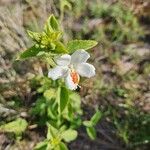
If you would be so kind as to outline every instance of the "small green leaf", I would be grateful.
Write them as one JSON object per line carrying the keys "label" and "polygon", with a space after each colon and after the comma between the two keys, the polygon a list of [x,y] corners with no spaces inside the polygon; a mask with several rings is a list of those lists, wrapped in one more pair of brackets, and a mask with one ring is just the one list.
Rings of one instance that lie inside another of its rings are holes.
{"label": "small green leaf", "polygon": [[96,131],[94,127],[87,127],[86,129],[87,133],[90,138],[90,139],[94,140],[96,137]]}
{"label": "small green leaf", "polygon": [[93,124],[95,126],[101,118],[102,114],[98,109],[91,119],[91,121]]}
{"label": "small green leaf", "polygon": [[56,113],[55,110],[52,110],[52,107],[48,107],[47,110],[47,116],[51,119],[57,120],[55,119],[57,119],[57,115],[54,113]]}
{"label": "small green leaf", "polygon": [[60,87],[58,90],[58,91],[57,95],[58,93],[57,97],[58,107],[58,112],[61,114],[67,105],[68,103],[69,98],[68,89],[64,87]]}
{"label": "small green leaf", "polygon": [[46,141],[42,141],[44,142],[39,142],[34,148],[34,150],[45,150],[47,146],[48,142]]}
{"label": "small green leaf", "polygon": [[76,139],[78,134],[77,131],[70,129],[69,129],[65,131],[61,134],[61,136],[64,140],[66,142],[70,142]]}
{"label": "small green leaf", "polygon": [[81,115],[82,115],[81,103],[81,99],[80,95],[74,92],[73,92],[69,94],[69,96],[72,108],[75,110],[76,110],[77,113]]}
{"label": "small green leaf", "polygon": [[48,128],[47,137],[47,139],[51,139],[57,137],[58,131],[57,129],[50,124],[47,124]]}
{"label": "small green leaf", "polygon": [[56,94],[54,89],[49,89],[47,90],[43,93],[44,97],[48,100],[51,100],[53,97],[54,99]]}
{"label": "small green leaf", "polygon": [[8,123],[0,126],[0,132],[12,132],[16,134],[17,134],[21,133],[25,131],[28,125],[27,121],[25,119],[19,118],[14,121]]}
{"label": "small green leaf", "polygon": [[72,53],[77,50],[82,49],[87,50],[97,45],[97,42],[93,40],[71,40],[73,41],[69,41],[67,45],[67,50],[68,48],[69,53]]}
{"label": "small green leaf", "polygon": [[68,149],[65,143],[61,142],[60,141],[59,148],[60,146],[60,150],[68,150]]}
{"label": "small green leaf", "polygon": [[83,121],[83,125],[87,127],[92,127],[93,125],[94,124],[90,121]]}
{"label": "small green leaf", "polygon": [[48,143],[46,149],[44,150],[52,150],[53,149],[50,143]]}
{"label": "small green leaf", "polygon": [[31,36],[32,40],[37,41],[35,42],[40,42],[42,36],[41,33],[34,32],[27,30],[27,32],[30,38]]}
{"label": "small green leaf", "polygon": [[55,49],[55,53],[68,53],[68,52],[64,45],[62,45],[64,44],[58,41],[56,42],[55,43],[55,47],[56,45]]}
{"label": "small green leaf", "polygon": [[43,49],[42,49],[37,45],[35,45],[30,48],[21,53],[19,57],[16,59],[24,59],[36,56],[40,51],[43,51]]}
{"label": "small green leaf", "polygon": [[46,23],[44,28],[46,33],[50,34],[51,33],[55,31],[59,31],[59,26],[57,21],[55,17],[53,16],[55,15],[51,15],[48,19]]}
{"label": "small green leaf", "polygon": [[57,21],[54,15],[51,15],[49,20],[50,26],[51,24],[52,29],[58,31],[59,30],[59,26]]}

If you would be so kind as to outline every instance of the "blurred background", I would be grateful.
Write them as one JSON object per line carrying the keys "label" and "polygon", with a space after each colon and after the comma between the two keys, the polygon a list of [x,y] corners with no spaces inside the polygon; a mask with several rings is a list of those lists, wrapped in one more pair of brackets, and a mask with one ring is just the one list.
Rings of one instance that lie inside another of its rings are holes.
{"label": "blurred background", "polygon": [[0,0],[0,125],[8,122],[20,116],[27,119],[30,125],[28,130],[25,132],[21,141],[16,141],[12,135],[0,133],[0,150],[32,150],[35,144],[43,139],[45,135],[41,129],[38,129],[32,125],[32,115],[28,115],[32,108],[32,104],[36,101],[36,91],[31,83],[33,82],[31,76],[44,72],[44,64],[36,59],[32,59],[25,61],[15,61],[16,55],[31,45],[31,40],[27,37],[26,30],[41,31],[44,23],[48,17],[52,13],[58,18],[65,33],[63,37],[64,42],[73,39],[91,39],[95,40],[99,43],[95,48],[91,50],[91,62],[96,68],[96,76],[90,80],[84,80],[81,88],[79,92],[82,98],[82,106],[85,111],[85,116],[89,118],[98,105],[103,115],[102,119],[97,126],[98,136],[95,141],[89,140],[82,128],[81,130],[78,139],[69,145],[71,150],[119,150],[126,149],[145,150],[149,148],[150,136],[150,0]]}

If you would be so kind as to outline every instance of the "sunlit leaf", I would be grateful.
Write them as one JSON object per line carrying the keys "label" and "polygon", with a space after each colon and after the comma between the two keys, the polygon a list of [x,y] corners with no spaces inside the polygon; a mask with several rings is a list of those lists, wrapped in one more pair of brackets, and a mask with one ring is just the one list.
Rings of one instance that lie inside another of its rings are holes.
{"label": "sunlit leaf", "polygon": [[46,23],[44,28],[46,33],[48,33],[48,34],[55,31],[59,31],[59,26],[57,21],[55,17],[53,16],[55,15],[51,15],[48,19]]}
{"label": "sunlit leaf", "polygon": [[40,51],[42,51],[44,50],[39,47],[40,46],[35,45],[30,48],[21,53],[17,59],[24,59],[36,56]]}
{"label": "sunlit leaf", "polygon": [[101,118],[102,114],[98,109],[91,119],[91,121],[93,124],[95,126]]}
{"label": "sunlit leaf", "polygon": [[65,131],[61,134],[61,137],[65,140],[63,141],[70,142],[76,139],[78,134],[77,131],[70,129],[69,129]]}
{"label": "sunlit leaf", "polygon": [[47,137],[47,139],[55,138],[57,136],[58,132],[58,130],[50,124],[47,124],[48,128]]}
{"label": "sunlit leaf", "polygon": [[87,133],[90,138],[90,139],[94,140],[96,137],[96,131],[94,127],[87,127],[86,129]]}
{"label": "sunlit leaf", "polygon": [[0,126],[0,131],[3,132],[8,132],[19,133],[17,134],[24,132],[26,129],[28,125],[27,121],[25,119],[20,118],[16,119],[16,120],[5,124]]}
{"label": "sunlit leaf", "polygon": [[83,125],[87,127],[92,127],[93,125],[94,124],[90,121],[83,121]]}
{"label": "sunlit leaf", "polygon": [[54,89],[49,89],[43,92],[45,93],[43,93],[44,97],[48,100],[51,100],[53,97],[54,99],[56,94]]}
{"label": "sunlit leaf", "polygon": [[55,41],[55,47],[56,45],[55,49],[55,53],[68,53],[68,52],[63,43],[57,41],[56,43]]}
{"label": "sunlit leaf", "polygon": [[73,41],[69,41],[67,45],[67,50],[68,48],[69,53],[72,53],[77,50],[82,49],[87,50],[97,45],[97,42],[93,40],[71,40]]}

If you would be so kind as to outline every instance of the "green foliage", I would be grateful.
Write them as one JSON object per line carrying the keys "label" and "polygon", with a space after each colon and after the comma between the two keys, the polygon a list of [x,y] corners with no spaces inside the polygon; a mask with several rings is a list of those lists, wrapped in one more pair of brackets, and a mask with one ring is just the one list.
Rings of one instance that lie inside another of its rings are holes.
{"label": "green foliage", "polygon": [[[63,86],[63,82],[60,80],[52,81],[50,78],[37,76],[31,79],[31,84],[32,88],[36,90],[37,94],[37,99],[35,103],[30,112],[36,121],[39,126],[43,126],[43,125],[47,124],[48,128],[47,135],[46,139],[42,142],[38,143],[35,148],[35,150],[66,150],[68,149],[65,143],[68,143],[76,139],[78,134],[76,130],[82,125],[82,121],[81,117],[82,113],[81,106],[81,101],[80,96],[76,93],[67,89],[67,88]],[[56,56],[65,53],[72,53],[79,49],[83,49],[87,50],[97,45],[97,42],[93,40],[73,40],[68,42],[67,46],[64,45],[60,38],[61,38],[62,33],[59,27],[59,25],[55,17],[51,15],[46,22],[44,27],[44,31],[40,33],[29,31],[28,30],[28,34],[35,43],[32,47],[21,53],[18,59],[24,59],[34,57],[42,58],[42,60],[46,60],[46,62],[52,66],[55,66],[54,60]],[[100,119],[101,115],[98,110],[91,120],[92,126],[87,128],[87,132],[91,138],[91,139],[95,139],[96,133],[94,127]],[[67,3],[61,4],[64,10],[64,5],[68,5],[70,7],[69,3],[65,2]]]}
{"label": "green foliage", "polygon": [[101,118],[102,116],[102,114],[98,109],[95,114],[94,114],[90,120],[91,121],[83,121],[83,124],[86,128],[87,133],[89,137],[93,140],[96,138],[96,132],[95,128],[94,128]]}
{"label": "green foliage", "polygon": [[42,142],[38,143],[34,149],[37,150],[41,150],[45,148],[46,149],[55,150],[59,149],[60,150],[68,150],[67,146],[66,146],[64,142],[63,144],[63,141],[68,142],[72,141],[72,140],[76,139],[77,135],[77,131],[70,129],[67,130],[65,127],[66,126],[63,126],[58,129],[53,126],[50,124],[48,124],[48,126],[47,139]]}
{"label": "green foliage", "polygon": [[17,139],[20,139],[21,134],[24,132],[25,132],[26,128],[27,128],[28,124],[26,120],[21,118],[19,118],[13,121],[0,126],[0,132],[4,132],[13,133],[15,134]]}
{"label": "green foliage", "polygon": [[88,50],[89,49],[97,45],[97,42],[93,40],[71,40],[73,41],[69,41],[67,45],[67,49],[68,49],[70,53],[72,53],[77,50],[80,49]]}
{"label": "green foliage", "polygon": [[24,59],[32,57],[37,56],[37,54],[41,51],[43,51],[43,49],[38,46],[40,45],[35,45],[25,51],[21,53],[18,59]]}
{"label": "green foliage", "polygon": [[87,133],[91,140],[95,140],[96,136],[96,131],[94,127],[87,127],[86,129]]}
{"label": "green foliage", "polygon": [[[91,13],[95,16],[95,17],[105,19],[110,20],[110,22],[104,26],[101,26],[101,28],[95,30],[94,35],[95,38],[100,38],[101,41],[105,41],[106,40],[111,41],[124,42],[133,41],[137,40],[141,35],[142,37],[142,31],[140,27],[139,29],[139,24],[137,19],[129,9],[119,2],[109,5],[111,4],[104,2],[98,2],[90,6]],[[105,36],[102,36],[103,35]]]}
{"label": "green foliage", "polygon": [[67,88],[63,87],[59,87],[61,88],[58,88],[58,93],[56,94],[58,94],[57,98],[58,106],[58,112],[61,114],[67,105],[68,104],[69,96]]}
{"label": "green foliage", "polygon": [[21,53],[18,59],[23,59],[37,56],[40,52],[49,53],[67,53],[67,50],[63,44],[62,42],[61,44],[60,38],[62,34],[62,33],[59,28],[59,25],[56,19],[53,15],[51,15],[46,22],[44,29],[44,32],[40,33],[34,32],[28,30],[27,32],[28,34],[35,43],[35,45]]}
{"label": "green foliage", "polygon": [[61,134],[61,136],[64,140],[66,142],[70,142],[76,139],[77,137],[77,131],[70,129],[65,131]]}

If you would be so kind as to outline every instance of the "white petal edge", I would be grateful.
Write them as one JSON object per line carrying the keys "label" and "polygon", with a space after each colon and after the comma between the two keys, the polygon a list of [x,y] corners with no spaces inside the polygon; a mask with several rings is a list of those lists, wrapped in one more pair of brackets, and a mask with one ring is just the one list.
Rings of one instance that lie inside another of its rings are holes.
{"label": "white petal edge", "polygon": [[83,49],[79,49],[81,50],[76,50],[71,56],[71,62],[72,64],[83,63],[87,61],[90,56],[90,54]]}
{"label": "white petal edge", "polygon": [[70,64],[71,58],[71,56],[67,54],[65,54],[61,56],[55,59],[55,60],[57,64],[58,65],[62,66],[66,66]]}
{"label": "white petal edge", "polygon": [[95,74],[95,67],[92,65],[88,63],[80,63],[82,64],[78,64],[76,67],[76,70],[80,76],[87,77],[89,78],[94,76]]}
{"label": "white petal edge", "polygon": [[70,74],[69,72],[65,79],[65,83],[68,89],[72,90],[76,90],[78,85],[77,84],[73,84],[75,83],[73,82],[71,77]]}
{"label": "white petal edge", "polygon": [[52,80],[56,80],[57,79],[62,78],[67,74],[68,68],[66,67],[56,66],[55,68],[51,69],[48,73],[48,77],[52,79]]}

